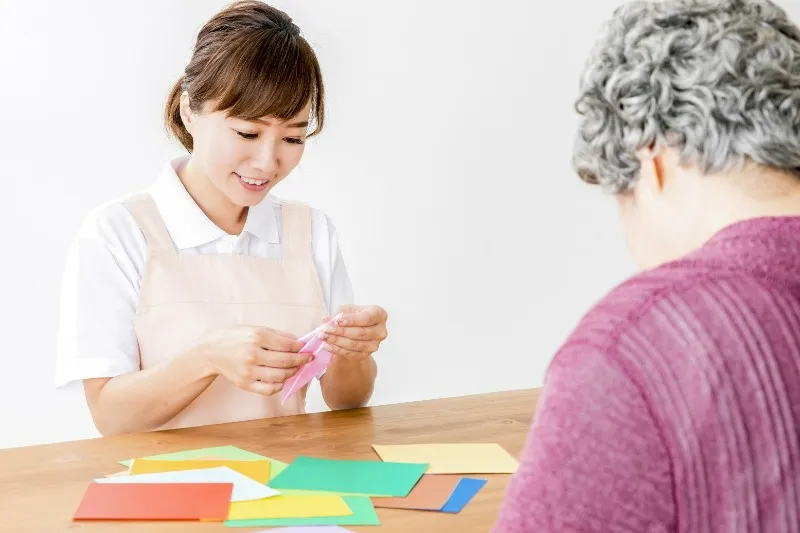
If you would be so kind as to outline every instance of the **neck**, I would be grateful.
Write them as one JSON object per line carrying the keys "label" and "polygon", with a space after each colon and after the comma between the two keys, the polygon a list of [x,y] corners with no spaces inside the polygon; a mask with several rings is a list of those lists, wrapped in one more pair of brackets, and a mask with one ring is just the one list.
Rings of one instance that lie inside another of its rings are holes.
{"label": "neck", "polygon": [[733,175],[707,176],[697,179],[698,186],[694,198],[695,215],[690,233],[694,233],[695,245],[700,246],[715,234],[731,224],[757,218],[768,217],[800,216],[800,178],[783,172],[761,168]]}
{"label": "neck", "polygon": [[247,208],[235,204],[221,191],[200,171],[192,155],[183,168],[179,170],[178,175],[188,193],[208,218],[216,225],[228,233],[234,235],[241,233],[247,214]]}

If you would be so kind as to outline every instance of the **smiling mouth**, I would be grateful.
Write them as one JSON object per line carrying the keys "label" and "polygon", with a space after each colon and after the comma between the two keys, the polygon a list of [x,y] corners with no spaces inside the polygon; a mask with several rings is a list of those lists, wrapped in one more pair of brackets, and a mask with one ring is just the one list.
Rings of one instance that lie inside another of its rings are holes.
{"label": "smiling mouth", "polygon": [[270,183],[271,179],[263,180],[258,180],[242,176],[234,172],[234,174],[238,177],[240,181],[247,189],[252,190],[261,190],[265,188]]}
{"label": "smiling mouth", "polygon": [[249,178],[244,177],[237,174],[237,176],[239,176],[241,180],[248,184],[258,186],[263,185],[269,182],[271,180],[257,180]]}

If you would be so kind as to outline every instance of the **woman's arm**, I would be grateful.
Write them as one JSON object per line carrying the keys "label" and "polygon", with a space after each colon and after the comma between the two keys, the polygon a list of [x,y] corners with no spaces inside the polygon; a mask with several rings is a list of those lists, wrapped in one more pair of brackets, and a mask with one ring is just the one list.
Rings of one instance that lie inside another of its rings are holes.
{"label": "woman's arm", "polygon": [[166,423],[184,409],[210,385],[216,376],[211,367],[200,355],[194,347],[163,365],[111,378],[97,378],[84,380],[84,389],[89,409],[96,427],[101,434],[108,435],[147,431],[157,428]]}
{"label": "woman's arm", "polygon": [[334,325],[329,327],[321,333],[321,338],[326,341],[325,348],[334,354],[333,360],[320,380],[323,397],[328,407],[335,410],[365,406],[372,394],[377,374],[377,365],[372,354],[376,352],[383,340],[387,338],[387,329],[388,313],[379,306],[366,306],[346,305],[340,307],[338,312],[344,314]]}
{"label": "woman's arm", "polygon": [[320,381],[324,400],[330,409],[335,410],[362,407],[367,404],[372,395],[377,374],[377,365],[373,357],[369,355],[366,359],[353,361],[343,357],[334,357],[326,372],[322,377]]}
{"label": "woman's arm", "polygon": [[310,360],[310,355],[297,353],[303,345],[291,334],[262,327],[237,326],[211,332],[193,348],[175,357],[165,364],[115,377],[84,380],[84,387],[90,411],[97,428],[103,435],[146,431],[158,428],[182,411],[208,387],[219,374],[243,390],[266,395],[274,394],[281,390],[284,382],[297,372],[298,368]]}

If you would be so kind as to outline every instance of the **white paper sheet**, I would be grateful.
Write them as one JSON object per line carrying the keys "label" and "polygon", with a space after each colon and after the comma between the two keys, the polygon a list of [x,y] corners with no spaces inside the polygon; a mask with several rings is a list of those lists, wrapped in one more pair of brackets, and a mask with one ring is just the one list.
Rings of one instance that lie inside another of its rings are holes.
{"label": "white paper sheet", "polygon": [[227,467],[214,468],[132,475],[95,479],[99,483],[233,483],[232,502],[236,502],[256,500],[278,495],[278,491]]}

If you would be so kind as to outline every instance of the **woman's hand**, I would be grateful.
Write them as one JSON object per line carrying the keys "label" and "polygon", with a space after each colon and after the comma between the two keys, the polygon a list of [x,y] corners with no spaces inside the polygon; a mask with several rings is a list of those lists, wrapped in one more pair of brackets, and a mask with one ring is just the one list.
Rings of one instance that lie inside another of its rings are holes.
{"label": "woman's hand", "polygon": [[323,331],[320,336],[326,343],[326,349],[332,353],[352,361],[362,361],[368,358],[379,349],[381,342],[388,336],[387,327],[388,313],[382,308],[378,306],[356,306],[350,305],[341,307],[338,312],[343,314],[334,327],[330,326]]}
{"label": "woman's hand", "polygon": [[304,346],[291,334],[264,327],[238,326],[210,332],[199,342],[198,351],[203,359],[209,363],[212,373],[223,376],[241,389],[265,395],[275,394],[283,388],[283,383],[295,374],[301,366],[310,360],[310,354],[296,353]]}

